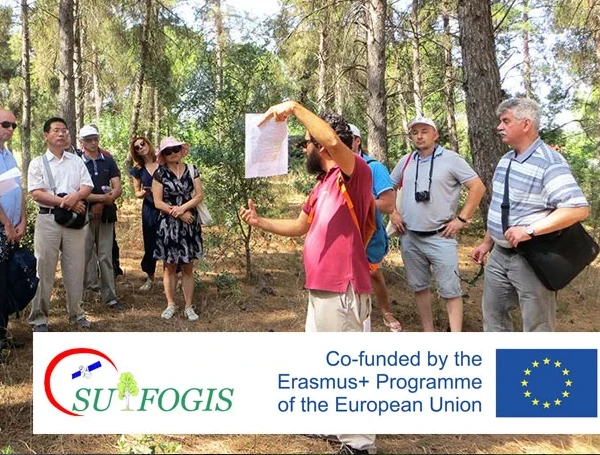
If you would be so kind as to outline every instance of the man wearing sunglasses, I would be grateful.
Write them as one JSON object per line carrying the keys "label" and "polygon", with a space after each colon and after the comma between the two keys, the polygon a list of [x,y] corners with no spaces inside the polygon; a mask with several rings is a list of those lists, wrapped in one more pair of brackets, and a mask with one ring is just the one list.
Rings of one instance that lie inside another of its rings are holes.
{"label": "man wearing sunglasses", "polygon": [[[304,148],[307,171],[317,177],[317,183],[296,219],[270,219],[258,215],[252,200],[248,200],[248,208],[241,207],[240,216],[246,223],[275,234],[293,237],[307,235],[304,244],[303,259],[306,277],[305,287],[309,290],[305,332],[362,332],[364,323],[371,314],[371,282],[364,238],[369,237],[375,224],[371,169],[366,162],[351,150],[353,138],[349,125],[341,116],[334,114],[318,116],[294,101],[288,101],[271,107],[264,115],[259,126],[270,120],[284,121],[292,114],[306,127]],[[336,434],[342,445],[339,453],[376,453],[375,434]]]}
{"label": "man wearing sunglasses", "polygon": [[[17,347],[23,345],[20,343],[8,342],[6,335],[8,324],[7,280],[8,274],[8,255],[13,246],[20,241],[25,232],[26,224],[26,201],[20,185],[20,178],[0,183],[0,365],[4,361],[1,350],[5,347]],[[17,168],[17,164],[12,154],[8,149],[6,144],[11,140],[17,125],[14,114],[6,110],[0,110],[0,175],[12,169]]]}
{"label": "man wearing sunglasses", "polygon": [[[82,158],[91,176],[94,186],[92,192],[87,199],[90,206],[90,222],[86,237],[86,246],[85,250],[86,258],[86,281],[90,280],[95,281],[99,267],[100,287],[103,302],[112,310],[122,311],[124,307],[117,300],[115,285],[112,251],[115,231],[114,226],[117,219],[117,209],[114,201],[120,197],[122,189],[119,169],[114,159],[110,156],[103,154],[99,146],[100,135],[97,129],[91,125],[86,125],[81,128],[79,135],[81,142],[83,154]],[[89,287],[94,282],[86,282],[84,286]]]}
{"label": "man wearing sunglasses", "polygon": [[[417,150],[403,157],[390,174],[395,187],[402,187],[402,213],[393,212],[390,219],[401,235],[401,252],[405,268],[408,286],[414,293],[423,328],[427,333],[434,330],[430,284],[432,272],[435,276],[440,297],[446,301],[450,330],[454,332],[462,332],[463,310],[462,292],[458,270],[458,248],[455,236],[467,223],[477,208],[485,192],[485,185],[465,160],[455,152],[447,150],[438,144],[439,133],[434,122],[427,117],[419,117],[409,123],[409,134]],[[469,191],[463,208],[456,214],[462,186]]]}

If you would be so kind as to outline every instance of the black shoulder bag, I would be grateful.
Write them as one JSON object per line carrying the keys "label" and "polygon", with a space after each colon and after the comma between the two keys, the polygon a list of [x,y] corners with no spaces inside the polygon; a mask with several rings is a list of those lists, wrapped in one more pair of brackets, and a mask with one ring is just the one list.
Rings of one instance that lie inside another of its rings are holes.
{"label": "black shoulder bag", "polygon": [[[557,291],[565,287],[586,267],[596,258],[600,251],[600,247],[585,229],[581,223],[577,222],[569,227],[547,234],[536,236],[527,241],[519,243],[516,249],[518,253],[524,257],[544,286],[550,290]],[[504,185],[503,201],[501,205],[501,216],[503,233],[508,229],[509,204],[509,175],[512,159],[507,168]]]}

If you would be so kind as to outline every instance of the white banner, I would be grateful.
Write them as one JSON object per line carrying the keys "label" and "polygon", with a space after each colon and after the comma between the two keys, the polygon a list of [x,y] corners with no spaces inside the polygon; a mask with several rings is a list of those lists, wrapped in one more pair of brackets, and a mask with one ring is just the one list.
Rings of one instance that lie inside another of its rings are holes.
{"label": "white banner", "polygon": [[397,434],[600,434],[598,411],[598,351],[600,339],[597,333],[459,333],[66,333],[34,333],[33,430],[35,434],[342,434],[364,433]]}

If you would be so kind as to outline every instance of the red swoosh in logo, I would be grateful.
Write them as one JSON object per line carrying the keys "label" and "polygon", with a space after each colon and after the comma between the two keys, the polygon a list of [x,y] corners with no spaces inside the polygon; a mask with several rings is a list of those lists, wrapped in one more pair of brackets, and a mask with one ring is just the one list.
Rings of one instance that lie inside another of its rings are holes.
{"label": "red swoosh in logo", "polygon": [[47,398],[54,407],[65,414],[72,416],[83,416],[68,410],[58,403],[53,394],[50,386],[50,382],[52,373],[60,361],[73,355],[80,354],[91,354],[99,356],[106,360],[118,371],[117,367],[111,359],[105,354],[97,350],[89,348],[74,348],[62,352],[53,358],[46,369],[44,381],[44,387]]}

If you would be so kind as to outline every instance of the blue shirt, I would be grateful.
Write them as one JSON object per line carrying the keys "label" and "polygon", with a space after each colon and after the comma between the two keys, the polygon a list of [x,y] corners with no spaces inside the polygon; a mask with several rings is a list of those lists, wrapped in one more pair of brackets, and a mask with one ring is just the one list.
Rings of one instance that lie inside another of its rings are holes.
{"label": "blue shirt", "polygon": [[[377,264],[382,262],[389,249],[389,240],[383,222],[383,216],[377,208],[375,209],[376,225],[376,230],[367,248],[367,256],[370,264]],[[389,190],[393,190],[393,184],[388,170],[383,164],[365,154],[361,150],[359,154],[369,165],[371,169],[373,178],[372,191],[374,198],[378,200],[382,193]]]}
{"label": "blue shirt", "polygon": [[562,155],[552,149],[539,138],[527,150],[518,156],[512,151],[504,155],[500,160],[494,173],[492,197],[488,214],[488,231],[495,243],[508,249],[510,245],[503,234],[501,219],[501,205],[504,193],[504,183],[508,164],[512,160],[509,176],[509,214],[508,227],[523,225],[528,225],[548,216],[552,211],[558,208],[567,208],[580,207],[589,205],[582,191],[572,175],[568,164]]}
{"label": "blue shirt", "polygon": [[[21,210],[22,194],[20,177],[15,179],[17,186],[5,194],[0,197],[0,204],[8,218],[15,227],[20,223],[21,217]],[[8,149],[0,149],[0,174],[14,168],[18,168],[17,164],[12,154]]]}

